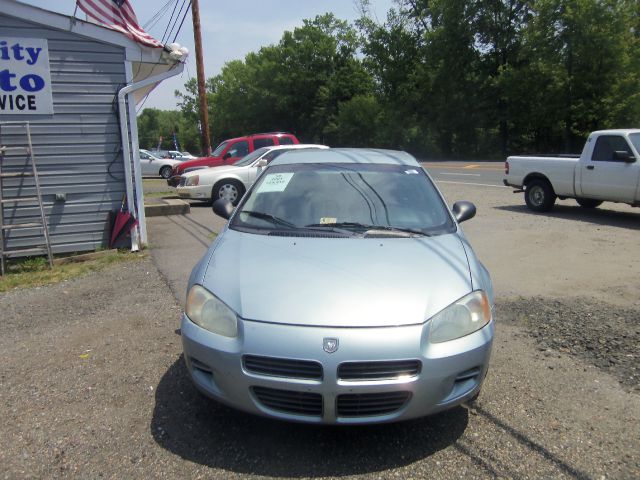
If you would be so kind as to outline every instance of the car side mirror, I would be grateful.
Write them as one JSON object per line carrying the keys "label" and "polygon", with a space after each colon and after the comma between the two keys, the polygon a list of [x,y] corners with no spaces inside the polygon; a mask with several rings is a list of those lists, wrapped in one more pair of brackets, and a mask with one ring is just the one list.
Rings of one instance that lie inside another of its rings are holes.
{"label": "car side mirror", "polygon": [[229,158],[231,158],[231,154],[232,153],[228,152],[223,156],[223,160],[224,158],[225,160]]}
{"label": "car side mirror", "polygon": [[467,201],[459,201],[454,203],[452,210],[457,221],[461,223],[474,217],[476,213],[476,209],[475,205],[471,202]]}
{"label": "car side mirror", "polygon": [[217,215],[223,218],[228,220],[231,216],[234,210],[233,204],[227,198],[221,198],[213,202],[212,207],[213,212]]}
{"label": "car side mirror", "polygon": [[614,152],[613,156],[615,161],[616,160],[623,161],[627,163],[634,163],[636,160],[635,156],[626,151],[614,151]]}
{"label": "car side mirror", "polygon": [[261,159],[257,162],[256,167],[265,167],[269,164],[268,163],[267,159],[263,159],[265,158]]}

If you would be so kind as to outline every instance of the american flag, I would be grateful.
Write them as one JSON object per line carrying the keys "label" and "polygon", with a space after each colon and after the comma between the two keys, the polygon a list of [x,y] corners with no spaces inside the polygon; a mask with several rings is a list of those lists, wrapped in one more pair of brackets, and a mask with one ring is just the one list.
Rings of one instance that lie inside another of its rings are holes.
{"label": "american flag", "polygon": [[145,32],[139,24],[135,14],[128,0],[77,0],[77,6],[91,19],[96,22],[107,26],[123,33],[133,40],[149,47],[164,47],[161,43]]}

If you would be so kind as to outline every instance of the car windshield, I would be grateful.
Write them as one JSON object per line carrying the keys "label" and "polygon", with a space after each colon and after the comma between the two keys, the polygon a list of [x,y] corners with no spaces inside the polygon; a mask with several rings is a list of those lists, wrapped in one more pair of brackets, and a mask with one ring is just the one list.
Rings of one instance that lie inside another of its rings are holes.
{"label": "car windshield", "polygon": [[184,151],[182,153],[183,156],[190,156],[188,157],[193,156],[189,153],[191,152]]}
{"label": "car windshield", "polygon": [[387,235],[430,235],[454,232],[455,226],[439,194],[425,172],[419,167],[383,164],[328,163],[324,164],[300,164],[271,166],[258,180],[255,186],[245,198],[231,225],[232,229],[268,234],[275,230],[288,230],[287,234],[293,235],[311,230],[330,231],[344,234],[371,235],[375,232]]}
{"label": "car windshield", "polygon": [[226,147],[228,143],[228,141],[225,141],[220,144],[216,148],[212,154],[212,156],[217,157],[215,156],[220,156]]}
{"label": "car windshield", "polygon": [[640,133],[632,133],[634,134],[630,134],[629,137],[634,146],[636,150],[636,151],[640,153]]}
{"label": "car windshield", "polygon": [[268,151],[268,148],[264,147],[256,150],[240,159],[234,163],[234,166],[246,166],[252,163],[261,156]]}

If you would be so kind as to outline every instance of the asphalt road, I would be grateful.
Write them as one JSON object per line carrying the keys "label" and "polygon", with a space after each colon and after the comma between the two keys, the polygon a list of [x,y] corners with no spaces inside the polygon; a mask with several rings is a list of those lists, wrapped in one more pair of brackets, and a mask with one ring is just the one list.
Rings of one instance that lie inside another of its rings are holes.
{"label": "asphalt road", "polygon": [[422,162],[422,166],[427,170],[435,181],[443,185],[451,185],[462,184],[471,185],[479,187],[497,187],[506,188],[502,182],[504,175],[504,164],[501,162],[465,162],[449,161],[447,162]]}

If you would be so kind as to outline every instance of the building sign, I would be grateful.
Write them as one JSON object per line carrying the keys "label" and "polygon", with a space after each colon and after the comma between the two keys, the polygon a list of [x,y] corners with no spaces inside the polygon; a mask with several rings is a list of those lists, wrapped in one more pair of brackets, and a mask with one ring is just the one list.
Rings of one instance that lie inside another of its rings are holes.
{"label": "building sign", "polygon": [[41,39],[10,37],[0,36],[0,115],[16,115],[53,114],[53,107],[47,39]]}

